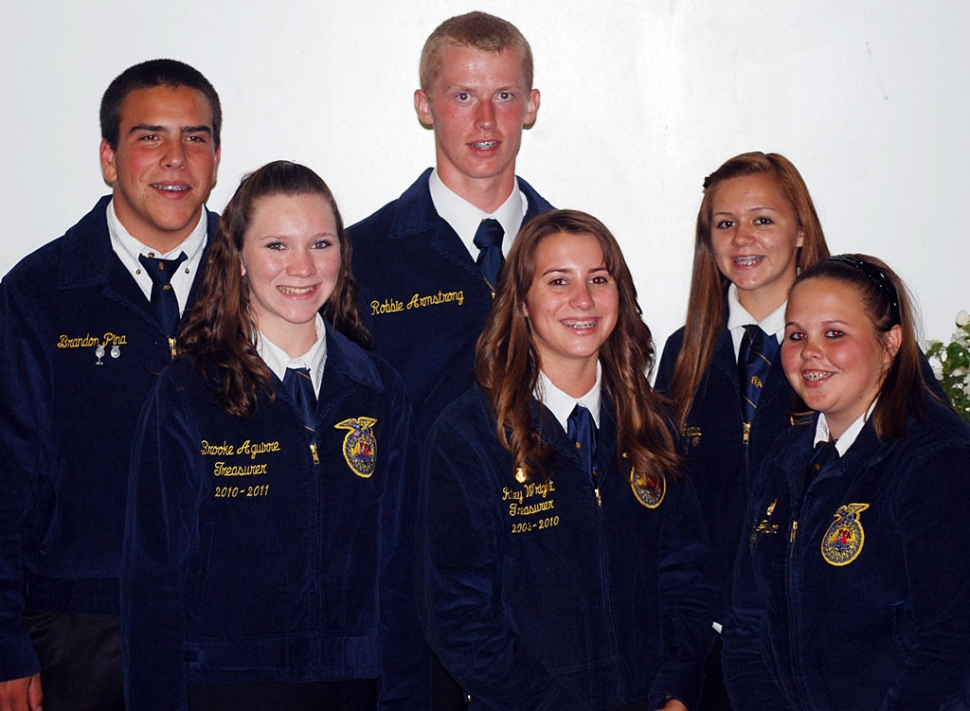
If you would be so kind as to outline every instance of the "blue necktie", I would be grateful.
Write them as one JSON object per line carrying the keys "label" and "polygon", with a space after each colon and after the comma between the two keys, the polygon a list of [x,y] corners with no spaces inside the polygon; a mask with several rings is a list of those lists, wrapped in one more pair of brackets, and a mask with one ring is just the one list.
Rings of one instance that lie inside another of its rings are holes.
{"label": "blue necktie", "polygon": [[803,497],[811,484],[818,475],[822,469],[839,459],[840,456],[835,441],[820,441],[816,443],[815,448],[810,457],[807,466],[802,495]]}
{"label": "blue necktie", "polygon": [[758,325],[746,325],[739,352],[738,367],[742,400],[742,411],[745,422],[749,423],[753,421],[761,391],[770,370],[772,362],[777,355],[778,349],[777,339],[767,335]]}
{"label": "blue necktie", "polygon": [[477,259],[477,263],[494,295],[500,272],[504,264],[505,260],[502,250],[502,243],[505,231],[497,220],[489,218],[481,221],[474,237],[474,243],[479,249],[479,255]]}
{"label": "blue necktie", "polygon": [[166,260],[140,255],[139,260],[152,280],[151,303],[164,333],[168,337],[174,336],[179,320],[179,307],[176,295],[170,283],[171,279],[179,265],[187,258],[183,251],[176,259]]}
{"label": "blue necktie", "polygon": [[596,427],[591,412],[584,406],[577,404],[567,419],[567,435],[574,444],[581,464],[588,473],[592,473],[594,469],[596,460]]}
{"label": "blue necktie", "polygon": [[819,441],[815,446],[815,448],[809,460],[808,469],[808,476],[810,482],[825,466],[839,459],[839,453],[835,441]]}
{"label": "blue necktie", "polygon": [[316,403],[316,396],[309,369],[305,368],[291,368],[286,370],[283,380],[283,384],[296,405],[305,427],[309,434],[311,440],[315,440],[315,419],[314,414]]}

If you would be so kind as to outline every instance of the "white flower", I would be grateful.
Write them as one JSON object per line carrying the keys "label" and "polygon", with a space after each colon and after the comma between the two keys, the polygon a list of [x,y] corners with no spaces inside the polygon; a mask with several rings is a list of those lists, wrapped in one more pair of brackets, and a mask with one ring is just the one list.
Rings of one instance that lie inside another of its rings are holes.
{"label": "white flower", "polygon": [[970,346],[970,339],[968,339],[968,333],[962,329],[958,329],[952,334],[951,338],[951,342],[956,343],[962,346],[966,347]]}
{"label": "white flower", "polygon": [[970,322],[970,313],[964,310],[962,310],[957,313],[956,318],[956,325],[963,327],[967,326]]}
{"label": "white flower", "polygon": [[936,361],[931,361],[930,364],[933,372],[936,379],[942,381],[943,377],[943,373],[942,364]]}
{"label": "white flower", "polygon": [[965,366],[959,366],[961,367],[954,368],[951,374],[952,376],[957,378],[961,378],[965,377],[968,373],[968,368]]}

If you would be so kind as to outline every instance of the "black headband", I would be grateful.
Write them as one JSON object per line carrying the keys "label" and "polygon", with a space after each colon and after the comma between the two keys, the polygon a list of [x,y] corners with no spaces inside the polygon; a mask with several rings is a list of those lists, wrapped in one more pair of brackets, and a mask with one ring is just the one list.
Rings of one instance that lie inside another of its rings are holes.
{"label": "black headband", "polygon": [[836,255],[828,258],[828,260],[841,262],[859,270],[871,281],[886,292],[890,300],[890,304],[895,325],[900,323],[900,314],[898,293],[892,281],[881,268],[870,262],[846,255]]}

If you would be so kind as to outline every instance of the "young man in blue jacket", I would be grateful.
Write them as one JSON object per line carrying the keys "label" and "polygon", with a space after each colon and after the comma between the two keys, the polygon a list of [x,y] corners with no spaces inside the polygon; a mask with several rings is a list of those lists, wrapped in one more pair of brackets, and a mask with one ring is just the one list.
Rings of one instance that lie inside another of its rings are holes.
{"label": "young man in blue jacket", "polygon": [[217,92],[200,72],[178,61],[159,58],[130,67],[113,81],[102,98],[100,159],[103,177],[113,190],[63,236],[27,256],[0,283],[0,425],[0,659],[0,708],[45,710],[124,709],[119,629],[119,574],[131,438],[139,411],[160,370],[172,359],[178,320],[192,302],[205,265],[207,237],[215,232],[217,216],[203,208],[216,179],[220,156],[221,109]]}
{"label": "young man in blue jacket", "polygon": [[535,123],[541,97],[532,84],[533,64],[529,43],[510,22],[478,11],[446,19],[427,39],[420,60],[420,87],[413,96],[420,122],[435,132],[436,163],[397,199],[349,229],[354,252],[353,270],[360,287],[362,309],[372,335],[374,350],[392,364],[403,377],[414,409],[418,442],[422,443],[439,412],[473,384],[474,348],[491,305],[498,272],[516,233],[527,220],[553,208],[514,172],[523,129]]}
{"label": "young man in blue jacket", "polygon": [[[497,277],[515,235],[525,222],[553,207],[514,172],[523,129],[535,123],[541,93],[533,87],[533,62],[530,45],[518,29],[507,21],[480,11],[446,19],[427,39],[420,58],[420,86],[413,98],[420,123],[434,131],[436,160],[399,198],[348,229],[353,247],[353,271],[359,286],[362,312],[372,336],[373,350],[391,363],[402,376],[412,404],[418,445],[422,444],[440,411],[474,384],[474,347],[492,304]],[[463,708],[464,694],[435,660],[434,668],[435,710]]]}

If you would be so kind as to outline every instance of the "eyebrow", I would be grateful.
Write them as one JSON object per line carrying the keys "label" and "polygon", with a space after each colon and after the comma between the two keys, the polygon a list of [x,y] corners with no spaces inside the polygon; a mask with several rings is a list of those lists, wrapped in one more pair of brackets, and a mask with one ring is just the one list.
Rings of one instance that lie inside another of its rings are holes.
{"label": "eyebrow", "polygon": [[[131,134],[140,131],[146,131],[156,133],[171,133],[168,127],[160,125],[139,124],[132,127],[128,133]],[[186,126],[179,129],[180,134],[206,133],[212,135],[212,128],[207,125],[200,125],[198,126]]]}
{"label": "eyebrow", "polygon": [[[473,93],[479,91],[481,87],[477,87],[460,84],[452,84],[445,88],[445,92],[458,92]],[[513,91],[520,91],[520,85],[516,84],[510,84],[496,89],[495,93]]]}
{"label": "eyebrow", "polygon": [[[540,276],[557,273],[572,273],[577,271],[569,267],[564,267],[560,266],[551,268],[541,273]],[[604,265],[602,266],[596,267],[589,270],[589,273],[605,272],[609,274],[609,269]]]}
{"label": "eyebrow", "polygon": [[[770,206],[764,205],[766,206],[756,206],[748,209],[746,212],[751,212],[760,210],[764,210],[779,211],[778,209]],[[713,212],[712,215],[731,215],[735,212],[727,210],[725,211],[721,211]]]}

